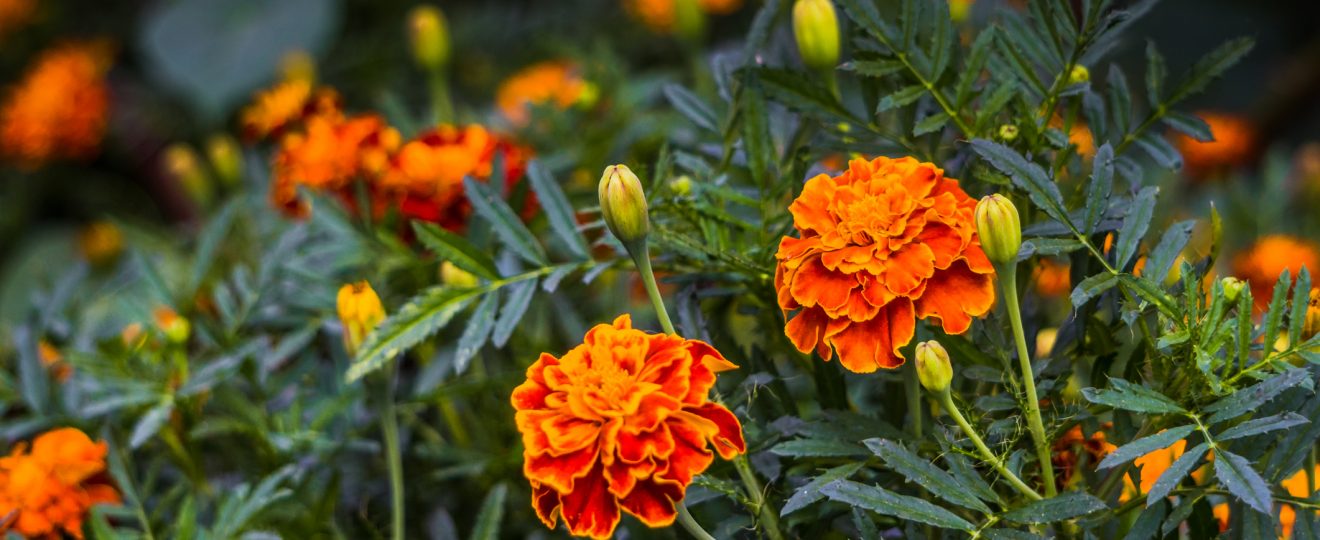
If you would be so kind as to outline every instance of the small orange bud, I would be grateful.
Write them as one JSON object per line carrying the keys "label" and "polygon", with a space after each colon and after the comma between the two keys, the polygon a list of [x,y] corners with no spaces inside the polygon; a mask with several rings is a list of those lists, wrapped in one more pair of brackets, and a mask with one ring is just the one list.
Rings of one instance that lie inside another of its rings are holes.
{"label": "small orange bud", "polygon": [[450,51],[450,46],[446,20],[440,9],[431,5],[422,5],[416,7],[409,13],[407,27],[413,56],[418,65],[426,70],[433,71],[440,69],[447,63]]}
{"label": "small orange bud", "polygon": [[186,342],[190,334],[190,323],[186,318],[179,316],[172,308],[165,306],[161,306],[154,309],[153,316],[157,327],[163,333],[168,341],[175,344],[181,344]]}
{"label": "small orange bud", "polygon": [[625,246],[645,240],[649,232],[649,222],[647,201],[640,180],[626,165],[618,164],[606,168],[598,186],[598,194],[602,215],[608,228]]}
{"label": "small orange bud", "polygon": [[185,143],[175,143],[166,148],[162,155],[162,166],[167,175],[180,184],[193,202],[199,206],[207,206],[212,198],[212,187],[209,176],[203,167],[199,156],[191,146]]}
{"label": "small orange bud", "polygon": [[989,260],[997,265],[1014,264],[1022,242],[1020,220],[1016,206],[1008,199],[996,193],[982,198],[976,207],[974,216],[983,251]]}
{"label": "small orange bud", "polygon": [[384,309],[377,294],[366,280],[343,285],[338,292],[337,303],[338,315],[344,327],[345,346],[350,355],[355,355],[368,334],[378,326],[385,317]]}
{"label": "small orange bud", "polygon": [[917,344],[916,350],[916,371],[921,385],[929,391],[938,394],[947,392],[952,379],[953,372],[948,352],[937,342],[932,340]]}

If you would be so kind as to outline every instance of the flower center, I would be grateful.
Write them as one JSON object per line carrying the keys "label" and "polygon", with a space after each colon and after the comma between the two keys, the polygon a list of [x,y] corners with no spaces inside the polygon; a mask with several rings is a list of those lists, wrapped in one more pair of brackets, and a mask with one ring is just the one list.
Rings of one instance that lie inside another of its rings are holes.
{"label": "flower center", "polygon": [[851,238],[858,244],[869,244],[884,238],[901,235],[904,231],[907,221],[906,217],[914,202],[904,194],[889,191],[879,194],[867,194],[861,198],[846,204],[840,211],[839,234]]}

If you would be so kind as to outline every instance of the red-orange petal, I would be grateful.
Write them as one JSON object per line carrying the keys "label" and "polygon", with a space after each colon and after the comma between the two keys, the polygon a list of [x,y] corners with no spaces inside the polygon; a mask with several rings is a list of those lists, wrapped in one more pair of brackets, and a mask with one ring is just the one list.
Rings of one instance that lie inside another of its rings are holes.
{"label": "red-orange petal", "polygon": [[682,487],[673,482],[658,482],[648,479],[637,483],[633,490],[618,502],[622,508],[650,527],[665,527],[671,525],[675,519],[677,514],[676,504],[680,504],[685,492]]}
{"label": "red-orange petal", "polygon": [[869,321],[852,324],[831,338],[831,344],[840,357],[840,362],[848,369],[857,373],[870,373],[879,368],[893,369],[905,363],[898,350],[910,341],[915,331],[915,324],[911,302],[903,296],[891,302],[875,317]]}
{"label": "red-orange petal", "polygon": [[993,278],[986,274],[979,274],[970,270],[965,261],[958,261],[951,265],[949,269],[938,272],[929,280],[922,296],[916,300],[916,315],[921,318],[933,317],[940,320],[943,330],[950,334],[959,334],[965,332],[970,326],[972,317],[982,315],[988,312],[994,301]]}
{"label": "red-orange petal", "polygon": [[561,504],[560,511],[570,533],[579,536],[585,536],[602,540],[610,537],[620,521],[620,510],[616,498],[610,493],[600,464],[596,464],[581,480],[574,489],[566,493],[561,492],[560,499]]}
{"label": "red-orange petal", "polygon": [[743,435],[740,422],[734,414],[722,405],[709,402],[699,407],[684,409],[688,412],[706,419],[717,427],[717,431],[710,438],[715,449],[723,459],[728,460],[732,459],[737,455],[746,452],[746,445]]}

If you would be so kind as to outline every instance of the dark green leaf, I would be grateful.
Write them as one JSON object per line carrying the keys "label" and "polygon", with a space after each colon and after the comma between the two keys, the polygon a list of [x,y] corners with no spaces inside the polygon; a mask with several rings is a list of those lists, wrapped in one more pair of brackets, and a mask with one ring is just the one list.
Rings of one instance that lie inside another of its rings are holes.
{"label": "dark green leaf", "polygon": [[1158,478],[1147,495],[1147,507],[1163,500],[1190,472],[1205,454],[1208,448],[1208,443],[1201,443],[1186,452],[1171,464]]}
{"label": "dark green leaf", "polygon": [[1211,129],[1205,121],[1200,118],[1190,114],[1176,111],[1165,114],[1167,115],[1161,120],[1171,128],[1189,136],[1198,141],[1203,142],[1208,142],[1214,140]]}
{"label": "dark green leaf", "polygon": [[864,76],[877,78],[887,76],[902,70],[906,67],[900,60],[856,60],[844,65],[844,67]]}
{"label": "dark green leaf", "polygon": [[477,515],[476,525],[470,537],[471,540],[497,540],[500,536],[500,525],[503,519],[507,485],[499,482],[486,496]]}
{"label": "dark green leaf", "polygon": [[1174,300],[1162,289],[1148,279],[1127,274],[1122,274],[1119,278],[1124,287],[1129,291],[1155,306],[1163,314],[1181,326],[1183,322],[1179,317],[1180,312]]}
{"label": "dark green leaf", "polygon": [[775,157],[775,152],[768,126],[768,113],[760,86],[752,86],[743,91],[742,131],[745,155],[750,172],[755,183],[761,187],[774,183],[775,179],[770,176],[770,163]]}
{"label": "dark green leaf", "polygon": [[485,292],[485,288],[455,288],[443,286],[436,286],[424,290],[396,313],[390,316],[365,338],[359,349],[355,360],[346,373],[346,381],[353,382],[365,375],[378,369],[397,355],[438,331],[446,325],[474,299]]}
{"label": "dark green leaf", "polygon": [[500,295],[498,291],[494,291],[485,295],[482,300],[469,318],[466,326],[458,341],[454,355],[454,372],[459,375],[465,372],[469,362],[486,342],[494,325],[496,309]]}
{"label": "dark green leaf", "polygon": [[551,228],[570,250],[573,254],[585,259],[589,256],[586,240],[578,230],[574,212],[566,196],[558,184],[539,161],[534,160],[528,164],[527,173],[532,188],[537,195],[537,199],[546,216]]}
{"label": "dark green leaf", "polygon": [[1083,389],[1083,396],[1089,401],[1099,404],[1106,405],[1119,409],[1142,413],[1153,414],[1181,413],[1186,411],[1168,397],[1145,387],[1119,378],[1113,378],[1109,380],[1111,387],[1105,389],[1087,388]]}
{"label": "dark green leaf", "polygon": [[791,108],[824,120],[845,122],[857,125],[866,125],[844,108],[827,88],[815,82],[815,80],[802,77],[799,73],[781,69],[761,68],[757,70],[756,76],[766,91],[777,98],[780,102]]}
{"label": "dark green leaf", "polygon": [[914,126],[913,133],[914,137],[937,131],[950,121],[950,116],[944,112],[938,112],[925,117]]}
{"label": "dark green leaf", "polygon": [[857,528],[861,538],[869,539],[874,538],[882,538],[881,534],[874,522],[865,512],[858,507],[853,506],[851,511],[853,522]]}
{"label": "dark green leaf", "polygon": [[932,494],[950,503],[987,514],[992,513],[986,505],[973,495],[969,493],[949,474],[895,442],[877,438],[864,440],[863,443],[890,468],[920,485]]}
{"label": "dark green leaf", "polygon": [[1027,192],[1033,202],[1051,217],[1071,227],[1071,222],[1064,207],[1062,198],[1057,186],[1039,165],[1029,161],[1016,151],[1003,145],[984,139],[974,139],[971,143],[974,151],[998,170],[1010,176],[1016,186]]}
{"label": "dark green leaf", "polygon": [[1288,342],[1292,348],[1302,343],[1302,333],[1306,322],[1312,288],[1310,271],[1304,264],[1299,271],[1293,287],[1292,310],[1289,319]]}
{"label": "dark green leaf", "polygon": [[501,310],[499,318],[495,325],[491,339],[492,344],[497,347],[504,347],[518,323],[526,312],[537,288],[536,280],[528,280],[508,286],[510,290],[505,303]]}
{"label": "dark green leaf", "polygon": [[663,92],[666,98],[675,109],[699,127],[712,132],[718,132],[718,120],[713,110],[699,97],[679,84],[671,83],[663,86]]}
{"label": "dark green leaf", "polygon": [[859,445],[835,439],[796,439],[779,443],[770,449],[771,453],[781,456],[790,457],[847,457],[867,455],[867,451]]}
{"label": "dark green leaf", "polygon": [[1168,504],[1164,501],[1159,501],[1159,503],[1146,507],[1140,514],[1127,533],[1122,540],[1150,540],[1155,538],[1160,529],[1160,525],[1165,518],[1167,511]]}
{"label": "dark green leaf", "polygon": [[1090,276],[1077,285],[1072,292],[1070,297],[1074,309],[1078,309],[1094,298],[1113,287],[1118,283],[1118,277],[1113,274],[1107,273],[1101,273]]}
{"label": "dark green leaf", "polygon": [[1149,254],[1147,262],[1142,271],[1142,276],[1155,283],[1163,283],[1172,266],[1190,238],[1196,224],[1195,220],[1186,220],[1175,224],[1167,229],[1156,246]]}
{"label": "dark green leaf", "polygon": [[1132,111],[1132,102],[1129,87],[1125,76],[1118,64],[1112,64],[1109,69],[1107,82],[1108,90],[1108,107],[1113,115],[1113,133],[1115,137],[1129,133]]}
{"label": "dark green leaf", "polygon": [[449,262],[460,269],[489,280],[498,279],[499,275],[494,262],[488,254],[474,246],[464,238],[448,231],[432,223],[413,221],[412,226],[418,241],[431,250],[442,260]]}
{"label": "dark green leaf", "polygon": [[892,43],[901,38],[893,27],[886,22],[879,12],[874,2],[870,0],[840,0],[840,4],[845,8],[845,12],[863,29],[882,42]]}
{"label": "dark green leaf", "polygon": [[506,245],[527,262],[537,265],[544,265],[548,262],[543,248],[510,207],[490,186],[469,177],[464,179],[465,192],[476,213],[490,223],[493,231]]}
{"label": "dark green leaf", "polygon": [[1310,422],[1305,417],[1293,412],[1286,412],[1278,414],[1250,420],[1232,427],[1216,435],[1215,440],[1224,441],[1261,434],[1277,430],[1286,429]]}
{"label": "dark green leaf", "polygon": [[1039,524],[1051,523],[1070,519],[1108,509],[1104,502],[1089,494],[1083,492],[1073,491],[1064,493],[1044,500],[1034,501],[1023,507],[1012,510],[1003,514],[1004,519],[1018,523]]}
{"label": "dark green leaf", "polygon": [[1170,170],[1176,170],[1181,168],[1183,162],[1180,154],[1163,134],[1151,130],[1139,136],[1135,141],[1137,145],[1147,152],[1155,161],[1158,165]]}
{"label": "dark green leaf", "polygon": [[967,103],[972,94],[973,88],[982,75],[994,41],[995,26],[986,26],[977,36],[972,44],[958,81],[954,99],[955,105],[960,108]]}
{"label": "dark green leaf", "polygon": [[211,268],[220,244],[226,237],[233,221],[242,198],[236,197],[226,202],[223,206],[209,221],[198,237],[196,253],[193,260],[192,270],[186,290],[195,293]]}
{"label": "dark green leaf", "polygon": [[849,478],[865,465],[859,462],[836,467],[828,470],[813,479],[805,485],[795,490],[780,511],[780,516],[785,516],[824,498],[824,494],[820,493],[820,488],[834,481]]}
{"label": "dark green leaf", "polygon": [[1301,368],[1290,368],[1282,373],[1245,389],[1239,390],[1211,404],[1202,410],[1206,413],[1213,413],[1205,422],[1210,425],[1229,420],[1256,409],[1285,390],[1304,383],[1310,384],[1311,380],[1306,370]]}
{"label": "dark green leaf", "polygon": [[1200,91],[1212,80],[1221,75],[1245,56],[1254,47],[1254,40],[1247,37],[1241,37],[1227,42],[1203,57],[1194,64],[1180,84],[1170,95],[1165,103],[1171,104],[1176,103]]}
{"label": "dark green leaf", "polygon": [[1042,238],[1038,237],[1025,239],[1016,259],[1021,262],[1034,255],[1061,255],[1082,249],[1084,245],[1080,241],[1070,238]]}
{"label": "dark green leaf", "polygon": [[1269,487],[1259,473],[1252,468],[1250,461],[1236,454],[1216,448],[1214,463],[1215,474],[1220,483],[1232,493],[1249,506],[1259,512],[1270,513],[1273,505]]}
{"label": "dark green leaf", "polygon": [[1124,268],[1134,255],[1149,226],[1153,213],[1159,188],[1154,187],[1144,187],[1134,198],[1124,220],[1118,236],[1117,253],[1115,263],[1116,268]]}
{"label": "dark green leaf", "polygon": [[174,402],[172,398],[166,396],[157,404],[140,417],[134,427],[129,442],[130,448],[136,449],[153,437],[168,420],[174,409]]}
{"label": "dark green leaf", "polygon": [[876,112],[879,113],[906,106],[914,102],[925,94],[925,86],[918,84],[905,87],[898,90],[891,94],[887,95],[880,100],[877,106]]}
{"label": "dark green leaf", "polygon": [[1166,448],[1190,434],[1197,427],[1189,425],[1169,429],[1157,434],[1135,440],[1109,453],[1096,467],[1101,470],[1111,468],[1143,456],[1153,451]]}
{"label": "dark green leaf", "polygon": [[1093,234],[1108,209],[1110,194],[1113,189],[1113,148],[1106,142],[1096,152],[1092,160],[1093,167],[1090,182],[1087,187],[1086,214],[1083,232],[1088,235]]}
{"label": "dark green leaf", "polygon": [[820,489],[830,499],[866,509],[877,513],[945,528],[971,531],[975,529],[974,525],[947,510],[915,497],[900,495],[881,488],[847,480],[837,480]]}
{"label": "dark green leaf", "polygon": [[1161,97],[1164,81],[1167,76],[1167,67],[1163,57],[1157,50],[1154,42],[1148,40],[1146,49],[1147,65],[1146,79],[1148,103],[1154,104],[1161,103]]}
{"label": "dark green leaf", "polygon": [[1292,285],[1292,278],[1289,268],[1284,268],[1280,274],[1273,290],[1273,294],[1265,315],[1263,341],[1266,346],[1266,354],[1270,354],[1271,348],[1277,339],[1285,311],[1287,295]]}

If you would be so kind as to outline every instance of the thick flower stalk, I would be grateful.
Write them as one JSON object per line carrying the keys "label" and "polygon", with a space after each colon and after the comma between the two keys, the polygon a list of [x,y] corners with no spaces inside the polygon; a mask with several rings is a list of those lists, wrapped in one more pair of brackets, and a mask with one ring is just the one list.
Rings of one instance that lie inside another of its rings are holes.
{"label": "thick flower stalk", "polygon": [[83,523],[94,504],[120,504],[120,497],[106,475],[105,458],[108,450],[105,442],[93,442],[87,435],[75,428],[58,428],[38,436],[30,445],[19,443],[7,457],[0,459],[0,532],[11,531],[28,538],[83,538]]}
{"label": "thick flower stalk", "polygon": [[527,379],[510,396],[524,445],[524,473],[532,487],[532,504],[541,521],[552,529],[561,518],[571,534],[596,538],[610,538],[625,511],[653,528],[673,524],[689,483],[712,463],[715,453],[727,460],[747,451],[738,419],[726,408],[707,398],[719,372],[737,368],[706,342],[662,334],[649,334],[633,328],[629,315],[622,315],[611,324],[599,324],[586,333],[583,343],[560,357],[544,354],[527,370]]}
{"label": "thick flower stalk", "polygon": [[827,361],[837,354],[845,368],[860,373],[896,368],[905,362],[898,349],[912,341],[916,319],[937,318],[946,334],[961,334],[969,328],[973,318],[987,313],[994,302],[993,267],[982,251],[973,220],[974,200],[961,190],[957,180],[944,177],[941,169],[914,159],[878,157],[870,161],[856,158],[840,176],[820,175],[810,180],[790,207],[800,238],[786,237],[780,241],[775,281],[779,305],[788,321],[784,332],[800,352],[814,351]]}

